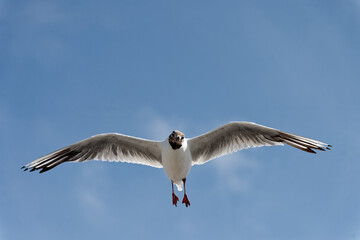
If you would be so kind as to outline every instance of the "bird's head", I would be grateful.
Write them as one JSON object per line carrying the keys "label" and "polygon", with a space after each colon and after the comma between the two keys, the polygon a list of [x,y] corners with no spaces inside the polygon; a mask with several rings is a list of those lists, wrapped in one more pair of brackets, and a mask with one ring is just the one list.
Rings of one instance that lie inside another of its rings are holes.
{"label": "bird's head", "polygon": [[170,134],[168,139],[169,143],[174,150],[177,149],[179,149],[182,145],[184,141],[185,138],[183,133],[179,131],[175,130]]}

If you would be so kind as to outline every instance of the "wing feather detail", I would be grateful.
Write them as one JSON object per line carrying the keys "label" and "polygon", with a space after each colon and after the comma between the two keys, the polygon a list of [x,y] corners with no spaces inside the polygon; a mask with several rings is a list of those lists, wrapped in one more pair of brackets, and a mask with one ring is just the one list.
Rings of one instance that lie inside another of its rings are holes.
{"label": "wing feather detail", "polygon": [[22,167],[25,171],[30,169],[30,171],[40,170],[40,173],[45,172],[64,162],[81,162],[89,160],[99,160],[106,161],[125,162],[145,165],[158,168],[162,168],[161,155],[161,143],[159,142],[143,139],[115,133],[109,133],[107,134],[100,134],[63,148],[38,159]]}
{"label": "wing feather detail", "polygon": [[217,157],[244,149],[248,148],[266,146],[283,145],[284,143],[304,151],[311,153],[317,153],[313,150],[319,150],[321,151],[330,150],[331,145],[314,140],[285,132],[275,129],[249,122],[231,122],[214,130],[199,136],[189,139],[188,142],[193,161],[193,164],[203,164]]}

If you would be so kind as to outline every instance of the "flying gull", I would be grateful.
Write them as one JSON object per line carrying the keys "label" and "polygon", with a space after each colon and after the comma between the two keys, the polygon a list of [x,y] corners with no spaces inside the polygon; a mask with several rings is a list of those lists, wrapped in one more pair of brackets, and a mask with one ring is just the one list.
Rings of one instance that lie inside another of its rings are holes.
{"label": "flying gull", "polygon": [[313,150],[329,151],[332,146],[321,142],[257,124],[249,122],[231,122],[216,129],[199,136],[187,139],[182,132],[176,130],[171,133],[168,138],[163,141],[153,141],[134,137],[116,133],[100,134],[63,148],[38,159],[22,167],[25,171],[30,169],[30,172],[40,169],[40,174],[51,169],[64,162],[81,162],[89,160],[95,160],[124,162],[140,164],[158,168],[163,168],[172,183],[172,201],[173,205],[177,206],[178,198],[174,192],[174,183],[179,191],[185,190],[182,202],[187,207],[191,204],[187,196],[185,184],[187,175],[193,165],[200,165],[220,156],[248,148],[265,146],[282,145],[285,143],[301,150],[311,153],[317,153]]}

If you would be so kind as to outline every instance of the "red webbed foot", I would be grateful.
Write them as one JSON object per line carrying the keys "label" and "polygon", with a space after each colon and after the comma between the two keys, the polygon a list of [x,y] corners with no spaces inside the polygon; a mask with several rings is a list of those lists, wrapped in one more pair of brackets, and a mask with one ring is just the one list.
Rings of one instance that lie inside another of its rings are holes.
{"label": "red webbed foot", "polygon": [[175,193],[172,193],[172,198],[173,206],[174,204],[177,208],[177,203],[179,200]]}
{"label": "red webbed foot", "polygon": [[185,192],[184,197],[182,201],[183,205],[184,204],[184,202],[186,207],[190,206],[190,202],[188,198],[186,193]]}

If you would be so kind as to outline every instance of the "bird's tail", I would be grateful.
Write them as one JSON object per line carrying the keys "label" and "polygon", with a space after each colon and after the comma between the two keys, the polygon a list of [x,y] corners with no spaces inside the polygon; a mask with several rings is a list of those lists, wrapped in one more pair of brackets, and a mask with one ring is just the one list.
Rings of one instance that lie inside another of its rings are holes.
{"label": "bird's tail", "polygon": [[181,181],[173,183],[177,186],[177,190],[180,191],[184,190],[183,189],[183,182]]}

